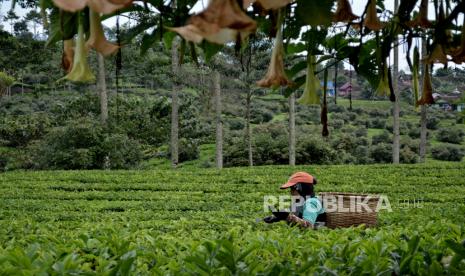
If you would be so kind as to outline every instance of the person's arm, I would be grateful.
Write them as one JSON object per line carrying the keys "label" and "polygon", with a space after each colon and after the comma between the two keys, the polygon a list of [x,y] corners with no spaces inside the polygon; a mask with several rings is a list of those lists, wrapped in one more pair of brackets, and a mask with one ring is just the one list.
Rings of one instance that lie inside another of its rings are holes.
{"label": "person's arm", "polygon": [[302,219],[291,213],[290,213],[286,220],[286,221],[292,225],[298,225],[299,227],[306,228],[313,228],[313,224],[308,221],[304,219]]}

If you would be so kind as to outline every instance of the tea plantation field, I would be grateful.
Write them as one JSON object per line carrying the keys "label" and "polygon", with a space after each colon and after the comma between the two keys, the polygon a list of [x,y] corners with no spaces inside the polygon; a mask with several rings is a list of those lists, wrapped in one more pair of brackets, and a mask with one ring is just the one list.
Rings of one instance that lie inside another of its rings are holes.
{"label": "tea plantation field", "polygon": [[[176,275],[246,275],[250,274],[273,275],[311,274],[322,275],[414,275],[465,274],[465,163],[435,163],[426,165],[321,166],[236,168],[222,170],[185,168],[180,170],[11,172],[0,174],[0,275],[125,275],[129,274]],[[379,215],[379,225],[374,228],[363,228],[305,230],[289,227],[285,222],[268,225],[255,220],[269,214],[263,212],[263,196],[288,194],[278,188],[294,170],[306,170],[318,177],[317,191],[340,191],[384,194],[389,197],[393,212],[382,211]]]}

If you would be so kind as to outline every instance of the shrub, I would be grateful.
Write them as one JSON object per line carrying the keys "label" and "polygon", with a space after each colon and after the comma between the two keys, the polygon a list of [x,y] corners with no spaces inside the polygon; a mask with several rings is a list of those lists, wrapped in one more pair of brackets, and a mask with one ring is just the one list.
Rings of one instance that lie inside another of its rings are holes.
{"label": "shrub", "polygon": [[368,111],[368,114],[372,117],[380,117],[385,118],[389,116],[390,115],[389,112],[381,109],[372,109]]}
{"label": "shrub", "polygon": [[337,159],[337,152],[333,149],[324,141],[320,137],[306,136],[301,136],[297,143],[296,158],[296,162],[299,164],[334,164]]}
{"label": "shrub", "polygon": [[358,128],[355,132],[355,135],[358,137],[366,137],[368,135],[368,131],[367,128],[363,127]]}
{"label": "shrub", "polygon": [[287,135],[283,132],[278,135],[270,133],[263,132],[255,134],[254,141],[254,156],[253,154],[254,163],[258,165],[286,164],[288,163],[288,144]]}
{"label": "shrub", "polygon": [[200,154],[199,148],[198,145],[198,141],[194,139],[190,139],[182,138],[179,141],[179,151],[178,160],[180,163],[183,162],[198,159]]}
{"label": "shrub", "polygon": [[233,166],[244,166],[248,165],[248,158],[247,145],[243,135],[242,136],[236,135],[224,136],[227,137],[224,142],[224,153],[223,151],[224,166],[228,167]]}
{"label": "shrub", "polygon": [[372,137],[372,144],[375,145],[381,143],[391,143],[392,141],[392,139],[388,131],[383,131],[381,134],[375,135]]}
{"label": "shrub", "polygon": [[367,121],[365,119],[361,118],[357,118],[354,122],[353,120],[353,124],[357,126],[362,126],[366,127],[367,125]]}
{"label": "shrub", "polygon": [[[308,123],[319,124],[320,122],[320,108],[318,107],[312,107],[314,106],[306,107],[308,106],[300,107],[298,104],[297,108],[298,112],[296,112],[296,123],[297,125],[310,124]],[[332,117],[331,120],[335,119],[336,118]]]}
{"label": "shrub", "polygon": [[[253,161],[255,165],[288,164],[288,134],[286,128],[281,123],[275,123],[273,124],[269,124],[257,126],[253,131],[252,139],[253,155]],[[224,162],[225,166],[244,166],[248,165],[248,147],[247,142],[242,131],[232,132],[226,136],[224,151]]]}
{"label": "shrub", "polygon": [[392,161],[392,147],[390,144],[380,143],[379,144],[372,146],[370,150],[370,156],[375,162],[380,163],[391,163]]}
{"label": "shrub", "polygon": [[135,140],[129,138],[124,134],[111,134],[104,138],[101,149],[105,154],[105,159],[101,167],[105,168],[114,169],[128,169],[134,167],[139,164],[142,159],[142,153],[140,144]]}
{"label": "shrub", "polygon": [[432,156],[434,159],[446,161],[461,161],[463,158],[465,154],[463,150],[459,147],[455,145],[440,145],[433,147],[431,150]]}
{"label": "shrub", "polygon": [[[409,122],[401,121],[399,125],[399,130],[400,134],[404,135],[404,134],[408,133],[411,128],[412,128],[412,124]],[[385,129],[389,131],[391,133],[393,133],[393,125],[391,121],[390,123],[386,124]]]}
{"label": "shrub", "polygon": [[386,126],[386,120],[384,119],[378,118],[374,118],[369,120],[368,121],[368,126],[369,128],[384,129]]}
{"label": "shrub", "polygon": [[106,167],[113,168],[128,168],[136,165],[141,159],[142,155],[139,143],[129,138],[124,134],[105,134],[100,124],[88,118],[84,118],[77,121],[70,121],[65,126],[52,129],[45,137],[34,146],[32,162],[35,168],[44,169],[101,169]]}
{"label": "shrub", "polygon": [[331,119],[332,120],[329,120],[328,124],[330,125],[328,126],[332,126],[335,129],[340,129],[345,124],[344,120],[338,119]]}
{"label": "shrub", "polygon": [[427,119],[426,125],[427,129],[436,130],[438,128],[440,121],[437,117],[433,116],[428,116]]}
{"label": "shrub", "polygon": [[359,107],[356,107],[351,110],[357,114],[357,115],[361,115],[365,114],[365,110],[364,109]]}
{"label": "shrub", "polygon": [[228,118],[227,122],[227,126],[228,124],[230,130],[240,130],[244,129],[245,125],[244,120],[237,118]]}
{"label": "shrub", "polygon": [[328,112],[333,113],[343,113],[347,111],[347,110],[344,106],[332,104],[331,104],[329,105],[328,106]]}
{"label": "shrub", "polygon": [[418,155],[408,147],[402,147],[399,154],[400,159],[400,163],[411,164],[417,163],[418,161]]}
{"label": "shrub", "polygon": [[456,123],[459,124],[465,124],[465,110],[464,110],[458,114],[456,119]]}
{"label": "shrub", "polygon": [[349,152],[355,148],[357,144],[357,139],[354,135],[346,134],[341,134],[333,140],[331,144],[332,148],[338,151],[344,150],[343,151]]}
{"label": "shrub", "polygon": [[450,143],[457,144],[463,143],[462,142],[465,135],[465,134],[463,130],[459,128],[442,128],[437,131],[436,139],[442,142]]}
{"label": "shrub", "polygon": [[251,111],[251,123],[256,124],[265,123],[271,121],[273,118],[273,114],[267,110],[263,108],[252,108]]}
{"label": "shrub", "polygon": [[5,169],[7,165],[9,160],[8,155],[8,153],[6,149],[2,148],[0,148],[0,172],[5,170]]}
{"label": "shrub", "polygon": [[97,164],[99,159],[103,160],[103,156],[99,156],[100,152],[99,145],[103,138],[103,131],[100,125],[91,121],[87,117],[76,122],[69,122],[63,127],[58,127],[51,130],[38,145],[35,155],[35,164],[41,169],[95,169],[100,167]]}
{"label": "shrub", "polygon": [[0,140],[3,140],[3,143],[8,146],[15,147],[23,146],[27,145],[30,141],[41,138],[48,130],[51,125],[50,118],[46,114],[40,113],[34,113],[36,114],[31,114],[15,116],[11,116],[4,118],[2,123],[0,123]]}
{"label": "shrub", "polygon": [[360,145],[356,147],[353,154],[356,159],[356,163],[361,164],[368,164],[373,162],[373,161],[370,157],[370,152],[368,147],[366,146]]}
{"label": "shrub", "polygon": [[419,154],[420,140],[416,139],[408,139],[401,138],[401,147],[407,147],[412,151],[417,154]]}

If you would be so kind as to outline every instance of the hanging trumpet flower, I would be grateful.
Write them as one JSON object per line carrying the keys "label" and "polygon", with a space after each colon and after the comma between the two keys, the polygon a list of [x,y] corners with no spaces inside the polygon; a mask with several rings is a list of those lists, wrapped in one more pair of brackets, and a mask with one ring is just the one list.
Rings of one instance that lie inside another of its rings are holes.
{"label": "hanging trumpet flower", "polygon": [[353,14],[351,6],[348,0],[338,0],[337,9],[334,15],[333,16],[333,21],[336,22],[351,22],[359,18],[359,17],[354,14]]}
{"label": "hanging trumpet flower", "polygon": [[222,44],[237,41],[237,39],[244,40],[250,33],[255,32],[257,26],[255,21],[246,15],[238,4],[236,0],[212,0],[207,8],[202,12],[191,17],[188,21],[188,25],[170,29],[180,34],[184,39],[198,43],[205,39],[213,43]]}
{"label": "hanging trumpet flower", "polygon": [[95,77],[91,70],[91,69],[88,63],[87,57],[88,51],[85,45],[84,28],[79,16],[79,21],[77,39],[75,51],[72,68],[71,71],[63,78],[70,81],[77,82],[85,82],[87,83],[95,81]]}
{"label": "hanging trumpet flower", "polygon": [[99,13],[108,14],[112,13],[115,11],[125,7],[131,4],[134,0],[53,0],[56,6],[66,11],[73,12],[79,11],[83,9],[87,6],[93,10]]}
{"label": "hanging trumpet flower", "polygon": [[452,52],[452,59],[455,63],[460,64],[464,62],[465,62],[465,16],[463,20],[463,21],[461,37],[461,43],[459,47]]}
{"label": "hanging trumpet flower", "polygon": [[307,59],[307,71],[306,80],[303,95],[296,101],[301,104],[308,105],[320,104],[320,98],[318,92],[321,87],[320,82],[314,73],[315,69],[316,59],[314,55],[309,55]]}
{"label": "hanging trumpet flower", "polygon": [[257,85],[261,87],[270,87],[285,86],[291,84],[286,75],[284,69],[283,53],[284,53],[283,39],[282,28],[283,17],[281,11],[279,15],[278,25],[278,29],[275,40],[274,47],[272,53],[271,60],[266,74],[264,78],[257,82]]}
{"label": "hanging trumpet flower", "polygon": [[429,64],[440,63],[446,65],[448,61],[448,59],[445,53],[444,49],[442,45],[438,43],[436,43],[433,50],[429,56],[425,59],[424,58],[424,63]]}
{"label": "hanging trumpet flower", "polygon": [[260,4],[261,7],[266,10],[274,9],[278,9],[283,7],[292,2],[294,0],[244,0],[243,4],[244,8],[248,8],[251,4],[255,3],[255,2]]}
{"label": "hanging trumpet flower", "polygon": [[64,40],[63,43],[64,43],[62,59],[62,68],[68,73],[70,72],[73,66],[74,52],[74,39],[70,39],[68,40]]}
{"label": "hanging trumpet flower", "polygon": [[381,97],[390,95],[391,91],[389,85],[389,80],[388,69],[386,63],[384,63],[380,71],[380,78],[378,86],[376,90],[376,95]]}
{"label": "hanging trumpet flower", "polygon": [[89,48],[93,48],[104,56],[110,55],[116,52],[119,48],[119,46],[114,44],[107,41],[104,35],[103,29],[100,16],[96,11],[90,10],[90,36],[85,45]]}
{"label": "hanging trumpet flower", "polygon": [[428,19],[428,0],[421,0],[420,8],[418,14],[413,20],[406,23],[408,26],[413,27],[429,28],[433,26],[432,25],[431,23]]}
{"label": "hanging trumpet flower", "polygon": [[433,89],[432,88],[431,77],[429,71],[429,67],[431,66],[426,65],[425,67],[423,80],[422,95],[420,99],[419,101],[418,99],[417,105],[429,105],[434,104],[434,99],[432,93]]}
{"label": "hanging trumpet flower", "polygon": [[419,54],[418,47],[416,47],[414,48],[413,57],[412,79],[413,87],[413,91],[414,103],[416,107],[418,107],[419,93]]}
{"label": "hanging trumpet flower", "polygon": [[384,26],[384,24],[380,22],[377,16],[376,1],[377,0],[367,0],[370,1],[367,11],[366,17],[364,21],[364,25],[371,30],[376,31],[377,31],[381,30]]}

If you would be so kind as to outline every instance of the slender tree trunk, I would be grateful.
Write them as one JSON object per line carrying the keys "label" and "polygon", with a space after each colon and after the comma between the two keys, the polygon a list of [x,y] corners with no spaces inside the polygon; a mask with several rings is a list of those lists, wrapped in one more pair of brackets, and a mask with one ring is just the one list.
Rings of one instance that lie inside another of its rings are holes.
{"label": "slender tree trunk", "polygon": [[289,165],[293,166],[295,165],[296,157],[296,140],[295,119],[295,93],[292,93],[289,97]]}
{"label": "slender tree trunk", "polygon": [[[420,126],[421,124],[420,137],[420,147],[419,151],[420,157],[420,162],[424,163],[425,161],[426,163],[427,131],[427,106],[425,105],[421,105]],[[426,39],[422,39],[422,51],[421,49],[422,56],[426,56]],[[422,64],[421,69],[422,73],[421,74],[424,79],[425,76],[425,66],[429,66],[427,65]]]}
{"label": "slender tree trunk", "polygon": [[175,168],[177,167],[179,159],[178,141],[179,129],[179,117],[178,110],[179,106],[178,89],[177,85],[179,70],[178,43],[177,38],[173,39],[171,52],[172,56],[172,67],[173,79],[172,102],[171,127],[171,159],[172,167]]}
{"label": "slender tree trunk", "polygon": [[333,86],[334,90],[334,104],[337,105],[337,84],[338,70],[339,64],[340,63],[336,62],[335,67],[334,78],[334,82]]}
{"label": "slender tree trunk", "polygon": [[223,168],[223,138],[222,111],[221,90],[220,73],[215,70],[214,73],[214,86],[215,98],[216,120],[216,166],[219,170]]}
{"label": "slender tree trunk", "polygon": [[[398,90],[398,74],[399,54],[399,50],[397,46],[394,49],[394,58],[393,79],[392,77],[393,85],[393,90],[395,97],[395,101],[393,104],[393,135],[392,156],[392,160],[394,164],[399,164],[400,154],[400,94]],[[395,0],[394,3],[394,10],[397,12],[399,1]],[[398,37],[395,42],[397,44]]]}
{"label": "slender tree trunk", "polygon": [[98,88],[100,100],[101,118],[101,122],[104,126],[105,125],[107,124],[108,116],[108,104],[107,89],[106,82],[105,63],[103,55],[99,53],[97,53],[98,65]]}
{"label": "slender tree trunk", "polygon": [[351,88],[350,86],[349,90],[349,110],[352,110],[352,72],[350,67],[349,70],[349,76]]}
{"label": "slender tree trunk", "polygon": [[248,154],[249,166],[253,166],[253,156],[252,137],[252,130],[250,125],[251,113],[251,100],[252,94],[249,86],[247,91],[246,106],[246,133],[248,149]]}

